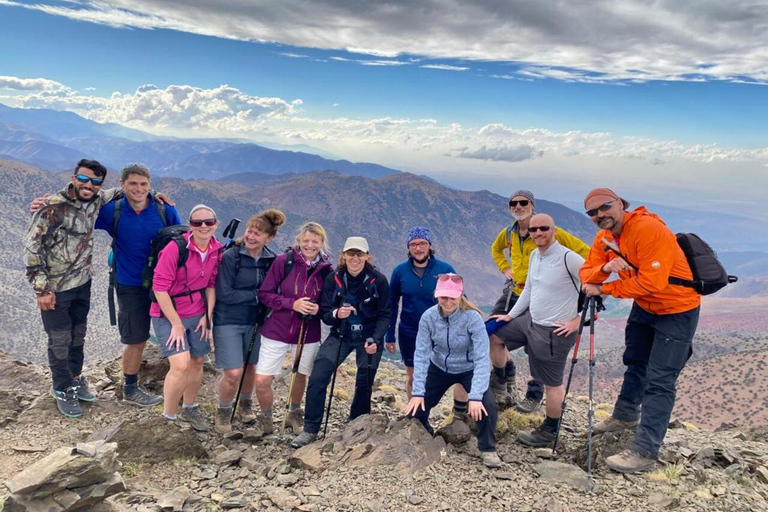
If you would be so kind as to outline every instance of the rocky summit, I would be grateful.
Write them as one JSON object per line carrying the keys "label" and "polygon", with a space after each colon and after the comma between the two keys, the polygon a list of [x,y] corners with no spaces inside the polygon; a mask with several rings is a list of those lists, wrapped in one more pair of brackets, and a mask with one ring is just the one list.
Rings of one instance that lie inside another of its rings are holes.
{"label": "rocky summit", "polygon": [[[431,437],[417,421],[400,416],[405,402],[404,372],[386,361],[376,377],[372,413],[347,423],[350,393],[354,385],[355,367],[344,364],[339,371],[328,436],[300,449],[290,448],[293,431],[280,432],[288,381],[287,374],[276,379],[275,434],[265,436],[258,427],[236,424],[232,432],[221,436],[212,428],[218,374],[207,367],[200,402],[211,427],[207,433],[196,433],[185,424],[169,423],[159,416],[160,408],[140,409],[122,402],[115,394],[120,387],[116,361],[93,363],[86,372],[99,400],[84,406],[84,417],[78,421],[62,418],[48,394],[49,376],[43,367],[18,363],[0,353],[0,482],[0,502],[6,511],[125,510],[147,512],[170,511],[280,511],[501,510],[538,512],[679,510],[684,511],[768,511],[768,433],[765,429],[705,431],[680,420],[672,420],[656,469],[645,474],[621,475],[606,469],[604,458],[622,450],[631,438],[631,432],[613,433],[593,437],[593,478],[587,476],[587,399],[580,396],[570,397],[557,456],[552,459],[550,450],[526,448],[515,441],[517,431],[539,424],[541,415],[522,415],[510,410],[500,412],[497,432],[503,468],[492,470],[481,465],[473,425],[456,425],[450,413],[450,392],[430,418],[439,435]],[[161,391],[163,361],[154,347],[146,351],[144,386],[155,392]],[[610,404],[596,404],[596,418],[610,414]]]}

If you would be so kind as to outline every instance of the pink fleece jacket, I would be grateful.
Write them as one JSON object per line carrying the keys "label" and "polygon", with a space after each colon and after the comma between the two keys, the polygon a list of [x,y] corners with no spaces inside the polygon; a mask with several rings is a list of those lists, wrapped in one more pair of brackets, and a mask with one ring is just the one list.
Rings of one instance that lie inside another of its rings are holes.
{"label": "pink fleece jacket", "polygon": [[[173,298],[177,314],[182,318],[189,318],[204,313],[205,309],[203,297],[206,288],[215,288],[215,284],[220,260],[222,244],[214,237],[210,240],[205,261],[203,261],[201,254],[191,239],[193,234],[189,232],[183,235],[187,243],[187,248],[189,252],[187,260],[183,267],[178,268],[179,249],[176,243],[170,243],[158,254],[158,262],[154,273],[152,289],[156,292],[167,292],[172,296],[194,290],[203,290],[198,293]],[[152,302],[150,314],[153,318],[162,316],[161,309],[158,303]]]}

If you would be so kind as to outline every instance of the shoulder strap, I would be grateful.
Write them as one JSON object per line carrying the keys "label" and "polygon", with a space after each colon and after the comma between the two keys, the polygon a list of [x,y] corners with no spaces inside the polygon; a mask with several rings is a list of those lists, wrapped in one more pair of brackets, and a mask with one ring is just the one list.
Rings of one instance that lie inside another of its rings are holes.
{"label": "shoulder strap", "polygon": [[294,253],[292,249],[287,252],[287,256],[283,272],[283,277],[278,285],[277,290],[277,294],[282,295],[282,284],[287,278],[291,271],[294,264]]}
{"label": "shoulder strap", "polygon": [[114,240],[116,236],[119,222],[121,216],[122,206],[125,201],[124,197],[114,202],[113,221],[112,225],[113,241],[114,246]]}
{"label": "shoulder strap", "polygon": [[163,228],[168,226],[167,213],[167,208],[165,203],[159,203],[153,200],[157,212],[163,224]]}
{"label": "shoulder strap", "polygon": [[179,256],[177,267],[183,267],[186,263],[188,256],[189,251],[188,250],[186,240],[181,236],[179,237],[174,237],[172,240],[176,243],[178,248]]}
{"label": "shoulder strap", "polygon": [[506,233],[508,246],[511,252],[511,249],[512,243],[511,236],[513,228],[512,224],[511,224],[507,226]]}
{"label": "shoulder strap", "polygon": [[567,254],[574,251],[570,250],[566,250],[564,254],[564,265],[566,269],[566,272],[568,275],[577,292],[580,292],[580,290],[569,270],[567,263]]}

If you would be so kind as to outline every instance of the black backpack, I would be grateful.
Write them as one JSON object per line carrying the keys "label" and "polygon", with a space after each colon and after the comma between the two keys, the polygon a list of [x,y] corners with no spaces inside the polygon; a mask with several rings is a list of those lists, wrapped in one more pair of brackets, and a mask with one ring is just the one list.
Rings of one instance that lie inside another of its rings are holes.
{"label": "black backpack", "polygon": [[159,252],[172,242],[177,244],[179,252],[179,258],[177,267],[181,267],[185,265],[188,257],[188,252],[187,243],[183,236],[190,228],[185,225],[174,225],[161,228],[152,240],[150,254],[142,270],[142,283],[145,288],[151,290],[154,274],[158,259]]}
{"label": "black backpack", "polygon": [[718,259],[715,251],[697,235],[692,233],[676,233],[678,245],[682,248],[694,279],[688,280],[670,276],[668,283],[692,288],[702,295],[708,295],[716,292],[730,283],[734,283],[738,280],[737,276],[728,275],[725,269]]}

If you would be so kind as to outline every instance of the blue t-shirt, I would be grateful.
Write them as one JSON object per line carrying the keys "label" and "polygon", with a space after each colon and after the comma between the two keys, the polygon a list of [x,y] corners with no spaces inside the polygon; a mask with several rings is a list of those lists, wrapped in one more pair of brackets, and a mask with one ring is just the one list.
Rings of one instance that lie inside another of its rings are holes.
{"label": "blue t-shirt", "polygon": [[[122,202],[119,222],[117,228],[117,233],[113,233],[113,221],[116,201],[111,202],[102,207],[94,228],[105,230],[114,240],[114,255],[117,267],[116,279],[118,284],[129,286],[142,286],[141,273],[151,249],[150,244],[158,230],[165,227],[159,215],[157,206],[151,194],[149,200],[149,205],[140,212],[136,212],[124,198],[118,201]],[[175,225],[182,223],[176,208],[165,204],[167,225]]]}

